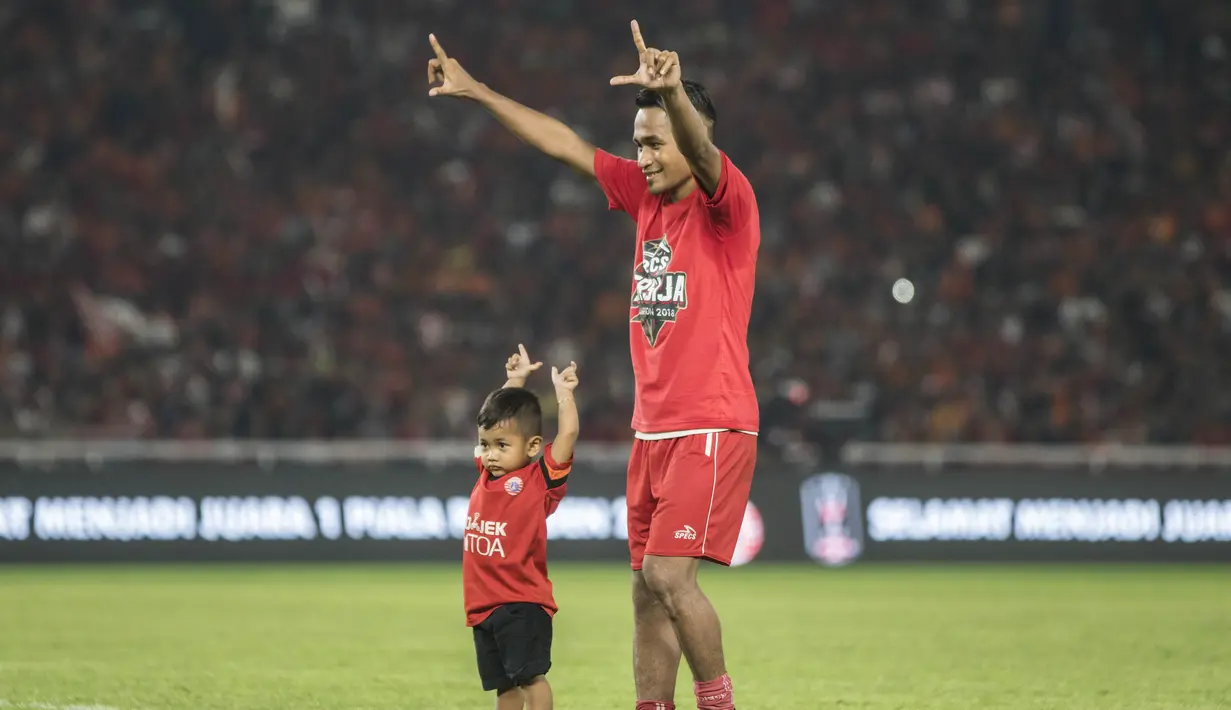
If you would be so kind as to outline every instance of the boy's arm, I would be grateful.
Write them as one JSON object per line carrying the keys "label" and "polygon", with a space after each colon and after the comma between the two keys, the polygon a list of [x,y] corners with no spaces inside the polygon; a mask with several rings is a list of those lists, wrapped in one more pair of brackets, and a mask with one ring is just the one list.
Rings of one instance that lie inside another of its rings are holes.
{"label": "boy's arm", "polygon": [[552,453],[555,460],[563,464],[572,460],[575,446],[579,436],[579,416],[574,396],[574,392],[578,382],[576,363],[572,363],[562,372],[552,367],[552,377],[558,402],[558,425],[557,434],[552,444]]}
{"label": "boy's arm", "polygon": [[532,362],[523,344],[519,344],[518,353],[513,354],[506,363],[506,382],[501,389],[515,387],[520,388],[524,387],[529,374],[543,366],[541,362]]}

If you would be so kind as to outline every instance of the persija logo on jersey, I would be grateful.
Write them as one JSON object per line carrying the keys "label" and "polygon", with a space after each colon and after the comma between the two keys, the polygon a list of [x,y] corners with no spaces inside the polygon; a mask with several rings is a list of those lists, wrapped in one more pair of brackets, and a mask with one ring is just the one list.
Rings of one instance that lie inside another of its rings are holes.
{"label": "persija logo on jersey", "polygon": [[643,242],[642,247],[642,261],[634,268],[634,284],[631,303],[632,316],[631,322],[640,323],[649,345],[655,347],[664,323],[675,322],[679,311],[687,308],[687,275],[682,272],[670,272],[669,268],[673,253],[665,235],[660,239]]}
{"label": "persija logo on jersey", "polygon": [[504,481],[504,490],[510,495],[514,496],[518,495],[523,490],[524,486],[522,479],[519,477],[514,476]]}

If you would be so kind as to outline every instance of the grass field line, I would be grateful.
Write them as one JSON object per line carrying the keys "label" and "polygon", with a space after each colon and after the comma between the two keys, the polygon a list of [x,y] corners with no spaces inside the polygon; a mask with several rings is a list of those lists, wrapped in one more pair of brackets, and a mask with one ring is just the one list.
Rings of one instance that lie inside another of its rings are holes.
{"label": "grass field line", "polygon": [[93,704],[60,704],[41,702],[20,702],[0,699],[0,708],[15,710],[121,710],[113,706]]}

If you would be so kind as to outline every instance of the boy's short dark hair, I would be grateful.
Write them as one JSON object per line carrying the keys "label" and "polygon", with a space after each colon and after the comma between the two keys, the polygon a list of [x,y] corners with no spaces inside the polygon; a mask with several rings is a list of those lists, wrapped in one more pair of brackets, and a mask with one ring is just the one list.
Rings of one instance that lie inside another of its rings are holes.
{"label": "boy's short dark hair", "polygon": [[520,434],[529,438],[541,435],[542,423],[542,411],[538,397],[528,389],[517,387],[507,387],[492,392],[486,399],[480,410],[476,420],[479,428],[490,429],[506,421],[514,421]]}
{"label": "boy's short dark hair", "polygon": [[[710,96],[704,86],[697,82],[685,79],[680,82],[690,102],[702,117],[708,122],[711,136],[712,137],[717,120],[716,109]],[[635,105],[639,108],[660,108],[665,110],[665,102],[662,96],[656,91],[643,88],[636,94]]]}

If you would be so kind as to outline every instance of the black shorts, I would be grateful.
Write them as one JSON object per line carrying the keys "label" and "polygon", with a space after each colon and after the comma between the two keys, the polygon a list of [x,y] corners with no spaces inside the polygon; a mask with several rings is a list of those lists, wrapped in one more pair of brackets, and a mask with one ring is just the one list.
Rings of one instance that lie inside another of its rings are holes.
{"label": "black shorts", "polygon": [[531,603],[511,603],[496,608],[488,617],[473,629],[479,673],[484,690],[503,691],[526,684],[537,676],[546,674],[551,666],[552,618],[541,606]]}

